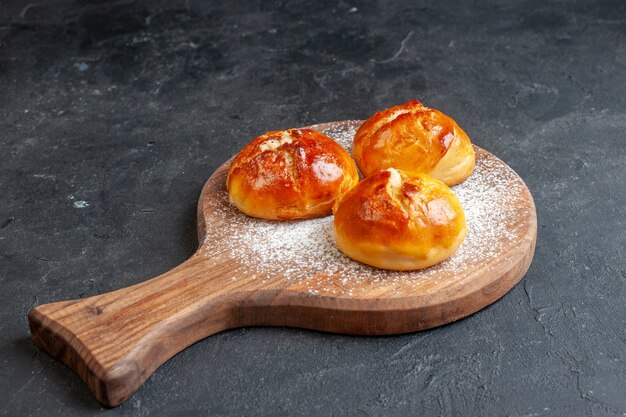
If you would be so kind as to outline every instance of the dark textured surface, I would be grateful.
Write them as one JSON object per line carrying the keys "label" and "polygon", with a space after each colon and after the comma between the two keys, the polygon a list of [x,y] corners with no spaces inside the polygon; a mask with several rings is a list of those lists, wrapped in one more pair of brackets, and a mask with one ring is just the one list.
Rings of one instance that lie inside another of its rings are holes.
{"label": "dark textured surface", "polygon": [[170,269],[185,259],[195,248],[195,205],[202,185],[215,168],[257,134],[270,130],[333,120],[363,118],[379,109],[417,97],[455,117],[477,144],[501,157],[525,179],[536,199],[540,234],[534,263],[522,283],[494,305],[460,322],[422,333],[391,337],[348,337],[291,329],[244,329],[225,332],[198,343],[161,367],[129,401],[106,415],[393,415],[626,416],[626,4],[621,0],[552,2],[403,2],[392,5],[352,2],[156,2],[0,2],[0,393],[0,415],[63,416],[98,414],[101,408],[84,385],[68,368],[32,346],[25,313],[36,304],[97,294],[135,283]]}

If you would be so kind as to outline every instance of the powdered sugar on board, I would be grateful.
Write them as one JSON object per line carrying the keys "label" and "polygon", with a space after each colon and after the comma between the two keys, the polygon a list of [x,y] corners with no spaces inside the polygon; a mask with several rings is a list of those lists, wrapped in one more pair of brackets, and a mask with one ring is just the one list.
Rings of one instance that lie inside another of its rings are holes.
{"label": "powdered sugar on board", "polygon": [[[215,197],[204,203],[207,222],[207,237],[203,247],[208,257],[217,252],[241,265],[231,279],[250,279],[267,280],[271,277],[280,275],[293,286],[309,293],[340,297],[366,292],[374,285],[379,293],[382,289],[389,297],[409,291],[427,293],[435,291],[463,279],[470,270],[476,270],[476,266],[482,264],[489,268],[490,261],[509,252],[525,230],[518,227],[520,208],[529,212],[528,201],[521,195],[527,190],[521,179],[506,164],[482,149],[476,148],[476,168],[467,180],[453,188],[465,211],[469,234],[456,253],[449,259],[425,270],[406,272],[380,270],[354,261],[342,254],[335,245],[332,216],[317,219],[294,221],[266,221],[249,217],[238,211],[229,201],[225,185],[225,171],[219,171],[214,179],[219,186]],[[360,121],[336,123],[330,128],[320,130],[349,150]]]}

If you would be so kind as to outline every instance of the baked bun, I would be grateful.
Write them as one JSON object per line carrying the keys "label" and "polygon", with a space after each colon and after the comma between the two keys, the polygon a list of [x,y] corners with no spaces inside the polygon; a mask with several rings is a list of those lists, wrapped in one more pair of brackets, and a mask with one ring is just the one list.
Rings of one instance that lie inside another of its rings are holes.
{"label": "baked bun", "polygon": [[414,270],[428,267],[449,258],[458,248],[466,236],[467,231],[464,213],[459,201],[450,188],[441,182],[423,173],[411,176],[402,171],[391,168],[376,173],[362,181],[350,191],[338,199],[334,207],[334,231],[336,242],[340,250],[350,258],[378,268],[397,270]]}
{"label": "baked bun", "polygon": [[424,172],[450,186],[460,183],[472,173],[475,163],[475,154],[469,138],[453,119],[437,110],[426,107],[416,100],[387,109],[377,113],[366,120],[354,136],[353,156],[363,175],[367,177],[380,170],[392,167],[403,170],[411,175]]}
{"label": "baked bun", "polygon": [[291,130],[269,132],[255,139],[242,150],[233,160],[227,176],[227,185],[229,196],[234,205],[246,214],[255,217],[274,220],[283,219],[298,219],[322,216],[330,214],[336,198],[356,185],[359,180],[357,169],[348,152],[329,137],[310,129],[289,129]]}

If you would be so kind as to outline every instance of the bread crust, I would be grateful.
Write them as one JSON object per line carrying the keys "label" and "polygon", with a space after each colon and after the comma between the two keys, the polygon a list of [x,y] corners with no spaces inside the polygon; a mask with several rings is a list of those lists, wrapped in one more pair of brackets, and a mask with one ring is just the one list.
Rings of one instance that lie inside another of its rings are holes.
{"label": "bread crust", "polygon": [[404,104],[386,109],[373,115],[364,122],[355,135],[353,146],[353,156],[362,174],[367,177],[380,170],[391,168],[401,169],[409,174],[426,173],[442,181],[450,186],[460,183],[470,175],[474,168],[475,156],[469,137],[453,119],[439,111],[425,106],[416,99]]}
{"label": "bread crust", "polygon": [[246,146],[232,161],[227,178],[227,186],[229,197],[233,204],[246,214],[255,217],[273,220],[299,219],[323,216],[330,214],[336,198],[353,187],[358,183],[358,172],[354,162],[347,151],[329,137],[310,129],[291,129],[283,131],[272,131],[258,137]]}
{"label": "bread crust", "polygon": [[423,173],[412,175],[392,168],[380,171],[361,181],[358,185],[338,199],[334,207],[334,230],[336,242],[340,250],[350,258],[375,267],[394,270],[412,270],[425,268],[447,259],[456,251],[466,236],[467,230],[464,212],[459,201],[450,188],[443,183]]}

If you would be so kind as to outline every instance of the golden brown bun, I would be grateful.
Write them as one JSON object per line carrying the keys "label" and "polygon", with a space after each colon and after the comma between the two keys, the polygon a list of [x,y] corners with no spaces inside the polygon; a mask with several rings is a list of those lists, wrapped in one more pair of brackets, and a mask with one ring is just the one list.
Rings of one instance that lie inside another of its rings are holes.
{"label": "golden brown bun", "polygon": [[347,151],[329,137],[310,129],[292,129],[284,131],[269,132],[255,139],[242,150],[233,160],[227,176],[227,187],[231,201],[244,213],[254,217],[274,220],[281,219],[296,219],[322,216],[330,214],[336,198],[356,185],[359,179],[357,168]]}
{"label": "golden brown bun", "polygon": [[353,156],[363,175],[367,177],[380,170],[392,167],[403,170],[409,174],[426,173],[450,186],[460,183],[472,173],[475,162],[474,150],[467,135],[453,119],[437,110],[423,106],[418,100],[413,101],[378,112],[366,120],[354,136]]}
{"label": "golden brown bun", "polygon": [[338,199],[334,207],[334,230],[336,242],[340,250],[350,258],[379,268],[397,270],[411,270],[425,268],[447,259],[456,251],[465,238],[467,231],[464,213],[459,201],[450,188],[443,183],[423,173],[411,176],[404,172],[392,168],[375,173],[362,181],[350,191]]}

